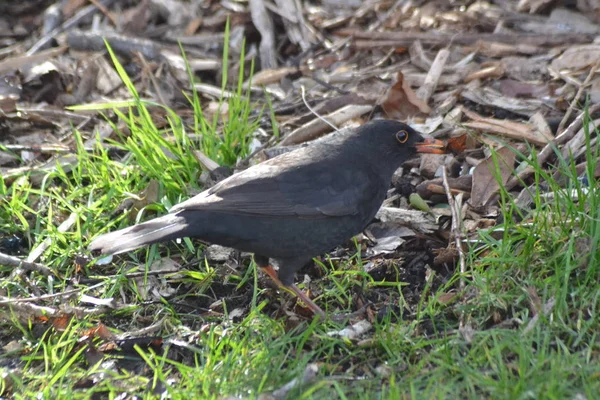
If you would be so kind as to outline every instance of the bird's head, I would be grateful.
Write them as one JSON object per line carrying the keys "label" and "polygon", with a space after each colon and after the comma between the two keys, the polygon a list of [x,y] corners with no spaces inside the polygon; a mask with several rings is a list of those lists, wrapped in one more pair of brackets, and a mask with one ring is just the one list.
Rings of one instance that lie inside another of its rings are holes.
{"label": "bird's head", "polygon": [[371,148],[373,152],[372,156],[378,156],[396,161],[396,163],[402,163],[417,153],[425,153],[442,154],[446,152],[446,146],[442,141],[434,139],[424,139],[421,134],[406,124],[393,120],[373,120],[362,126],[358,129],[357,135],[357,139],[367,147]]}

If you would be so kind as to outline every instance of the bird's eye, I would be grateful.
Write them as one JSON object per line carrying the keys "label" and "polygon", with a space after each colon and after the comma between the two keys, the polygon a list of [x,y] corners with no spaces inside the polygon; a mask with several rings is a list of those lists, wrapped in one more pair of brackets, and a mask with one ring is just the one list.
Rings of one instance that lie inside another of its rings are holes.
{"label": "bird's eye", "polygon": [[402,144],[407,142],[407,141],[409,137],[408,132],[404,130],[401,130],[396,133],[396,138],[398,142]]}

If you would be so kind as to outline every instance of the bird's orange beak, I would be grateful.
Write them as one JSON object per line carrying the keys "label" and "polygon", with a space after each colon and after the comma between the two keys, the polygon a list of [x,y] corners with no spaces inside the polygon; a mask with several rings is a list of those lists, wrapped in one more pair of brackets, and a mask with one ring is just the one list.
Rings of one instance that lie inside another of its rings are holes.
{"label": "bird's orange beak", "polygon": [[422,142],[415,145],[418,153],[442,154],[445,154],[447,151],[445,143],[441,141],[436,139],[432,139],[428,138]]}

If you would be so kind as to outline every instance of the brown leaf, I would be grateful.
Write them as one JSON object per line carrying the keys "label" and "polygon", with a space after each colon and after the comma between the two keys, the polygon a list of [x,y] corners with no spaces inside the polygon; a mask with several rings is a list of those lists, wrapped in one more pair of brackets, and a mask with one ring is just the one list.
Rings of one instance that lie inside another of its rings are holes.
{"label": "brown leaf", "polygon": [[67,327],[73,316],[72,314],[62,314],[57,317],[52,319],[52,325],[57,332],[61,332],[65,331]]}
{"label": "brown leaf", "polygon": [[115,338],[113,334],[104,324],[100,323],[94,327],[80,332],[81,337],[86,339],[99,338],[105,340],[111,340]]}
{"label": "brown leaf", "polygon": [[446,305],[454,301],[457,297],[457,293],[451,292],[446,292],[438,295],[437,299],[440,304],[445,305]]}
{"label": "brown leaf", "polygon": [[[473,172],[473,179],[470,202],[472,206],[477,208],[485,206],[496,193],[499,187],[499,183],[497,177],[499,171],[501,184],[505,184],[514,171],[515,155],[514,151],[505,146],[496,151],[495,161],[493,155],[490,156],[485,160],[478,164]],[[496,163],[499,170],[496,173]]]}
{"label": "brown leaf", "polygon": [[381,105],[388,117],[395,119],[405,119],[410,117],[421,116],[431,113],[431,109],[427,104],[417,97],[414,91],[409,86],[401,72],[398,72],[397,79],[393,86],[388,91]]}
{"label": "brown leaf", "polygon": [[596,44],[591,44],[587,45],[582,45],[569,48],[559,57],[551,62],[551,67],[557,70],[566,69],[572,69],[577,70],[585,68],[600,62],[600,45]]}
{"label": "brown leaf", "polygon": [[458,250],[454,247],[450,247],[446,248],[441,248],[434,251],[435,256],[433,264],[434,266],[438,266],[444,264],[450,264],[454,263],[458,260],[459,256]]}
{"label": "brown leaf", "polygon": [[466,149],[467,138],[467,134],[463,134],[463,135],[452,137],[447,140],[446,149],[456,154],[458,154],[463,153]]}
{"label": "brown leaf", "polygon": [[152,204],[158,202],[159,190],[159,182],[156,180],[151,180],[148,184],[147,188],[142,192],[139,198],[133,200],[131,205],[132,211],[128,216],[131,221],[133,221],[140,210],[145,207]]}

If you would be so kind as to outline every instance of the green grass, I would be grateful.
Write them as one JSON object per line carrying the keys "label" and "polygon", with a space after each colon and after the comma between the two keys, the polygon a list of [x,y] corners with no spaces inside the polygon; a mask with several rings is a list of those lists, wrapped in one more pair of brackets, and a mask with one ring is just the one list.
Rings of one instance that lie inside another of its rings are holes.
{"label": "green grass", "polygon": [[[156,246],[118,257],[108,266],[85,265],[80,272],[74,262],[92,237],[162,213],[197,190],[200,168],[190,149],[199,149],[223,165],[231,165],[248,154],[247,141],[259,122],[249,117],[253,104],[240,85],[247,71],[239,70],[236,99],[227,100],[228,118],[205,119],[197,92],[189,97],[196,116],[190,128],[168,109],[168,127],[160,130],[152,123],[151,109],[158,106],[142,100],[117,62],[117,69],[133,97],[117,114],[128,130],[110,144],[130,154],[123,159],[114,158],[100,145],[91,153],[83,149],[83,138],[76,132],[78,161],[69,171],[58,168],[37,184],[25,175],[8,182],[0,180],[0,231],[29,236],[32,249],[48,237],[53,240],[39,261],[58,273],[54,278],[34,273],[11,277],[12,268],[0,267],[0,290],[5,296],[22,297],[51,293],[92,286],[77,280],[86,278],[96,283],[85,294],[99,298],[116,298],[120,307],[73,319],[63,330],[50,327],[41,320],[23,321],[8,309],[0,323],[1,343],[18,342],[20,350],[0,354],[0,370],[10,374],[0,379],[6,394],[19,398],[90,398],[94,393],[111,399],[127,392],[145,398],[159,398],[164,391],[174,398],[219,399],[229,395],[253,398],[278,388],[302,374],[309,363],[319,363],[318,379],[292,391],[288,398],[340,399],[457,398],[532,399],[595,398],[600,391],[599,255],[598,242],[600,237],[598,183],[593,174],[599,150],[588,141],[587,184],[577,177],[572,164],[564,162],[556,166],[569,183],[560,186],[548,172],[536,167],[532,188],[533,209],[519,210],[510,193],[500,193],[504,223],[489,230],[482,230],[467,254],[467,272],[448,275],[433,274],[424,288],[409,288],[403,282],[376,282],[363,271],[359,256],[335,264],[325,257],[316,264],[325,275],[317,282],[321,290],[317,302],[331,312],[350,308],[354,289],[385,296],[398,307],[375,323],[365,342],[353,342],[327,334],[341,327],[332,322],[308,321],[294,324],[289,318],[270,319],[280,297],[289,298],[260,288],[256,271],[244,260],[238,269],[204,262],[201,246],[189,241]],[[164,338],[163,346],[157,349],[141,344],[126,352],[98,353],[104,341],[97,337],[86,339],[84,332],[103,323],[116,335],[137,331],[160,321],[159,329],[144,335]],[[126,279],[125,273],[150,271],[153,261],[172,259],[182,266],[179,275]],[[139,195],[152,180],[160,183],[156,200],[130,212],[115,212],[123,201]],[[214,298],[224,297],[224,318],[203,314]],[[39,305],[89,307],[73,299],[57,297]],[[168,302],[143,289],[150,280],[153,288],[172,289]],[[56,226],[75,212],[78,222],[68,232],[59,232]],[[440,295],[459,289],[460,280],[465,286],[454,302],[439,302]],[[228,319],[229,313],[240,307],[246,310],[241,319]],[[188,131],[203,134],[200,142],[190,141]],[[543,198],[547,192],[555,193],[553,201]],[[576,192],[580,200],[574,201],[570,192]],[[471,329],[461,329],[460,320]],[[103,362],[94,363],[99,353]]]}

